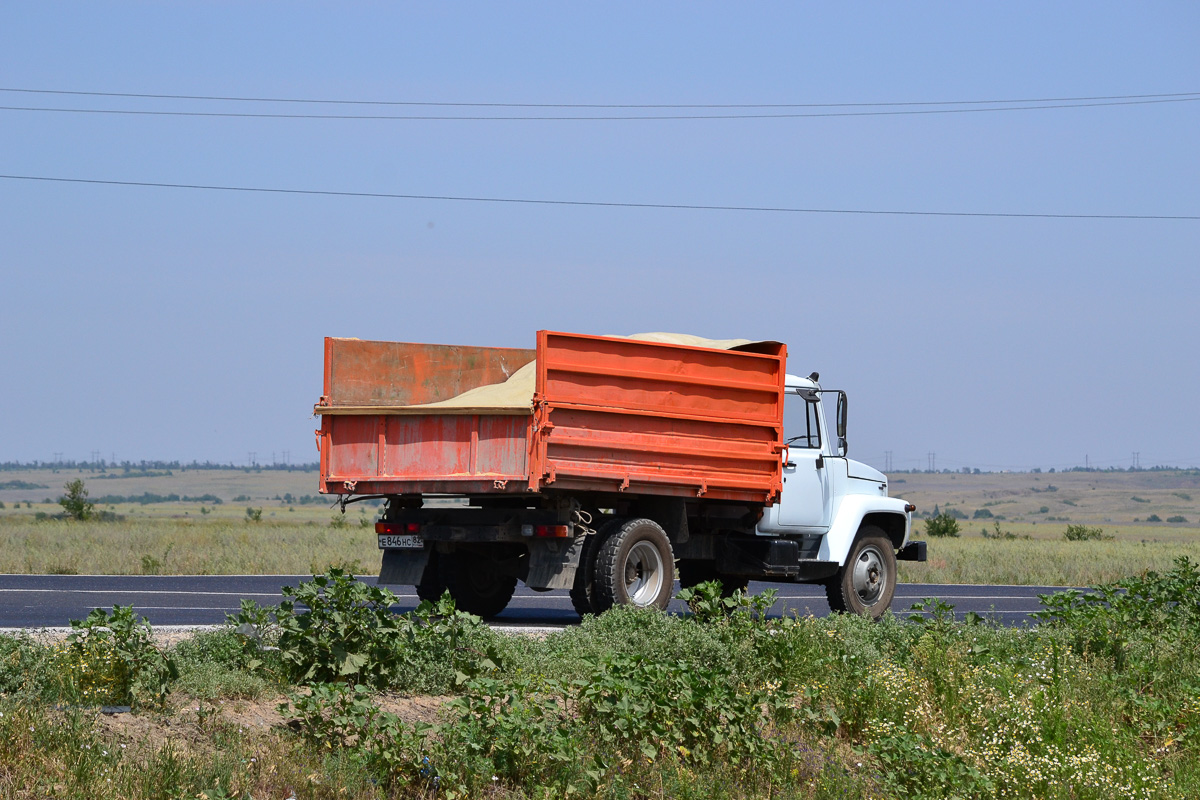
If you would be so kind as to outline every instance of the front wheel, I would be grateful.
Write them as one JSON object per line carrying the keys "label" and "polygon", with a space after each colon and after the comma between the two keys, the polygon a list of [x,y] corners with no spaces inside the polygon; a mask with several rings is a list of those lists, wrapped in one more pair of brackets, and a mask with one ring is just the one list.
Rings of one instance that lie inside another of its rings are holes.
{"label": "front wheel", "polygon": [[624,605],[665,610],[672,598],[674,585],[674,557],[670,541],[663,529],[652,520],[642,518],[629,520],[617,526],[599,542],[596,557],[592,603],[594,610],[599,613],[615,605]]}
{"label": "front wheel", "polygon": [[895,591],[897,576],[897,564],[893,544],[878,527],[868,526],[862,528],[848,555],[845,563],[831,579],[825,583],[826,595],[832,611],[850,612],[878,619],[889,609]]}
{"label": "front wheel", "polygon": [[491,562],[484,558],[460,553],[440,555],[439,562],[441,578],[455,602],[456,608],[485,619],[494,617],[504,610],[511,599],[515,590],[517,578],[500,573]]}

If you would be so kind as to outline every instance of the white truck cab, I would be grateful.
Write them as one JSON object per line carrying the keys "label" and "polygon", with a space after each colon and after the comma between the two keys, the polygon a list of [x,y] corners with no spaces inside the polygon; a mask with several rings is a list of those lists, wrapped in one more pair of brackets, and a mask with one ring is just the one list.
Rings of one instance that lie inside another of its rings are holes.
{"label": "white truck cab", "polygon": [[[925,561],[925,542],[910,542],[913,505],[888,496],[887,477],[876,469],[847,457],[846,423],[847,399],[843,391],[821,389],[815,372],[808,379],[788,374],[785,380],[783,487],[777,502],[765,508],[756,530],[757,535],[801,541],[801,556],[838,569],[824,580],[831,608],[879,617],[890,605],[897,579],[896,559]],[[837,396],[834,435],[830,436],[822,396],[830,393]]]}

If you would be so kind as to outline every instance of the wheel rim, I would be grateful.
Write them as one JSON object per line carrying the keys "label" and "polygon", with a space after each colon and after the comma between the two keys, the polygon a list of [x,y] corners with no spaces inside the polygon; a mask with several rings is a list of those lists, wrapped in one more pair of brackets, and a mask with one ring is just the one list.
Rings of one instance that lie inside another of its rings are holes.
{"label": "wheel rim", "polygon": [[879,600],[887,586],[888,577],[882,553],[875,546],[868,546],[863,549],[855,563],[852,578],[853,588],[859,599],[865,606],[869,607]]}
{"label": "wheel rim", "polygon": [[624,577],[626,593],[631,605],[646,606],[653,604],[661,591],[665,572],[661,555],[651,543],[643,541],[636,544],[631,548],[625,562]]}

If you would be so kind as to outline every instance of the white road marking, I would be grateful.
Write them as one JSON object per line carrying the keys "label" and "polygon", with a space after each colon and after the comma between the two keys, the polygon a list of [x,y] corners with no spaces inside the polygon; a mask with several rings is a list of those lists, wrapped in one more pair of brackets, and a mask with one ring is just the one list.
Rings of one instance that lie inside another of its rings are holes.
{"label": "white road marking", "polygon": [[60,588],[50,589],[28,588],[0,588],[0,594],[7,593],[43,593],[66,594],[94,594],[117,595],[127,594],[146,595],[190,595],[213,596],[264,597],[281,597],[280,593],[226,591],[221,592],[169,590],[111,589],[90,590],[86,589],[64,589]]}

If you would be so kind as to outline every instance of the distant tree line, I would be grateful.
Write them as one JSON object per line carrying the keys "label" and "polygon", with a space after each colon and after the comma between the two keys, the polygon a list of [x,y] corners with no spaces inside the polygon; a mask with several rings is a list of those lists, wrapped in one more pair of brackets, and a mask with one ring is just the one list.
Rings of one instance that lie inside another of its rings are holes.
{"label": "distant tree line", "polygon": [[34,483],[18,480],[11,480],[13,481],[0,482],[0,490],[27,489],[46,489],[50,487],[45,484]]}
{"label": "distant tree line", "polygon": [[319,468],[319,462],[292,464],[258,464],[247,466],[243,464],[193,461],[189,462],[173,461],[130,461],[112,462],[102,459],[98,461],[82,461],[68,460],[51,462],[34,460],[29,462],[14,461],[0,462],[0,471],[17,471],[51,469],[75,469],[102,472],[121,470],[128,473],[136,470],[141,472],[171,470],[223,470],[301,472],[316,472]]}
{"label": "distant tree line", "polygon": [[273,498],[289,505],[329,504],[333,502],[334,498],[330,496],[314,495],[307,495],[295,496],[290,493],[285,493],[282,497],[278,496]]}
{"label": "distant tree line", "polygon": [[[1150,467],[1084,467],[1080,466],[1060,469],[1050,468],[1046,473],[1067,472],[1107,473],[1158,472],[1176,472],[1190,476],[1200,476],[1200,468],[1185,468],[1167,465],[1158,465]],[[975,474],[1020,473],[1025,470],[982,470],[978,468],[964,467],[956,470],[946,468],[938,470],[918,469],[891,469],[888,474]],[[1044,472],[1041,468],[1033,468],[1026,471],[1032,474],[1040,474]]]}
{"label": "distant tree line", "polygon": [[208,503],[214,505],[222,504],[222,499],[216,495],[210,494],[195,496],[184,496],[174,493],[163,495],[146,492],[140,495],[117,495],[113,494],[101,496],[94,499],[94,503],[103,505],[140,504],[144,505],[160,503],[177,502]]}

